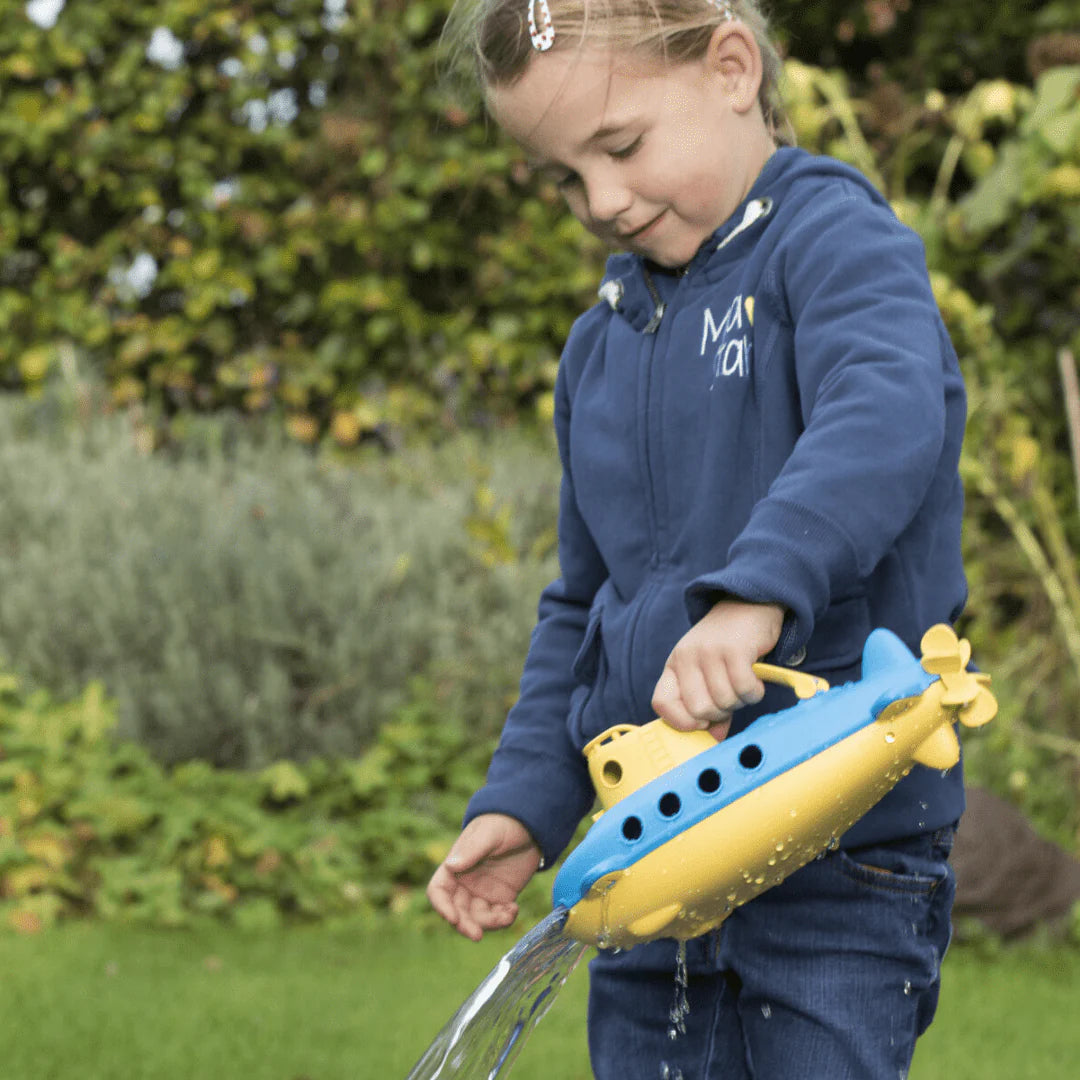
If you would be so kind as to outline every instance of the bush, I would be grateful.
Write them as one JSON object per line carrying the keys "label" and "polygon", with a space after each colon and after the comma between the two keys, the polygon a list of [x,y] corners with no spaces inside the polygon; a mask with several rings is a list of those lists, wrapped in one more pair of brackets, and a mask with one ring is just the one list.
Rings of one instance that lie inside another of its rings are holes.
{"label": "bush", "polygon": [[535,445],[496,440],[482,452],[496,464],[482,467],[476,443],[354,466],[315,456],[271,433],[256,440],[239,421],[191,430],[182,450],[152,455],[141,452],[129,420],[97,417],[66,432],[47,416],[57,405],[7,402],[0,411],[0,654],[34,682],[61,696],[75,695],[90,679],[101,679],[118,704],[121,734],[135,738],[164,763],[199,757],[223,765],[261,766],[279,757],[359,753],[403,700],[415,675],[453,684],[468,700],[460,705],[482,736],[496,731],[514,694],[541,586],[556,573],[553,556],[554,453],[537,454]]}
{"label": "bush", "polygon": [[56,701],[43,692],[24,693],[11,675],[0,675],[0,916],[3,926],[34,933],[61,918],[85,916],[157,926],[180,926],[200,918],[216,918],[243,927],[266,928],[285,920],[312,920],[372,911],[405,912],[423,904],[420,891],[455,837],[464,801],[481,779],[488,751],[458,714],[448,713],[436,689],[420,681],[408,687],[409,703],[386,721],[368,752],[356,759],[313,760],[303,766],[279,760],[258,772],[222,771],[197,760],[166,771],[136,744],[111,738],[116,712],[96,683],[69,701]]}
{"label": "bush", "polygon": [[135,6],[110,1],[67,5],[49,30],[32,24],[20,4],[0,10],[0,35],[8,44],[0,72],[0,386],[34,387],[72,351],[107,379],[116,402],[147,402],[167,414],[225,408],[284,411],[293,437],[308,442],[329,429],[341,444],[394,437],[394,430],[486,422],[532,403],[552,387],[553,364],[572,317],[595,287],[596,246],[566,225],[554,191],[535,192],[505,145],[436,92],[436,43],[447,0],[366,0],[330,11],[321,0],[253,0],[243,5],[200,5],[181,0]]}
{"label": "bush", "polygon": [[[0,8],[0,97],[0,388],[34,388],[72,354],[106,379],[117,403],[145,402],[164,415],[226,408],[283,414],[291,435],[304,442],[328,436],[340,445],[397,440],[399,433],[480,425],[547,407],[556,358],[572,319],[593,296],[603,252],[567,216],[553,187],[530,177],[520,154],[478,115],[470,115],[439,90],[438,36],[450,0],[365,0],[329,9],[321,0],[250,0],[242,5],[201,5],[179,0],[143,6],[102,0],[64,6],[49,29],[30,21],[25,4]],[[1075,28],[1065,0],[1022,11],[1015,5],[926,5],[897,0],[841,0],[815,5],[776,2],[776,23],[793,57],[813,65],[845,65],[866,120],[878,113],[886,128],[934,85],[952,95],[988,78],[1025,79],[1024,60],[1035,37],[1044,43],[1038,68],[1068,57],[1076,40],[1051,34]]]}

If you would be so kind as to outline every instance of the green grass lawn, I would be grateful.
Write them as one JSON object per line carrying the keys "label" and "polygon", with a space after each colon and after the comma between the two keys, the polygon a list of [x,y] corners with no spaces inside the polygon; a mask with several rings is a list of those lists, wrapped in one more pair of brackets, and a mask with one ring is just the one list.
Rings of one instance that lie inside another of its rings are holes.
{"label": "green grass lawn", "polygon": [[[182,1080],[232,1078],[247,1080],[401,1080],[447,1019],[523,930],[495,936],[476,946],[445,931],[418,931],[399,921],[259,934],[211,930],[158,932],[89,924],[68,926],[33,937],[0,936],[0,1076],[5,1080]],[[1065,1080],[1080,1074],[1080,951],[1029,947],[988,959],[969,949],[954,949],[946,962],[946,983],[938,1020],[918,1049],[911,1080]],[[571,979],[511,1071],[513,1080],[589,1080],[582,1027],[587,976],[581,969]]]}

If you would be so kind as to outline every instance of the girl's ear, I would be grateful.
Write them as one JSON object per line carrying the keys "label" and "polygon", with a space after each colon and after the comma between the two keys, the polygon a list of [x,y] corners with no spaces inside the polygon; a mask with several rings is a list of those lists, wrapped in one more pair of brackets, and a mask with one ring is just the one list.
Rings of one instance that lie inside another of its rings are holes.
{"label": "girl's ear", "polygon": [[736,21],[718,26],[711,35],[705,58],[706,63],[721,79],[736,112],[745,113],[756,104],[763,75],[763,66],[760,48],[753,33],[743,23]]}

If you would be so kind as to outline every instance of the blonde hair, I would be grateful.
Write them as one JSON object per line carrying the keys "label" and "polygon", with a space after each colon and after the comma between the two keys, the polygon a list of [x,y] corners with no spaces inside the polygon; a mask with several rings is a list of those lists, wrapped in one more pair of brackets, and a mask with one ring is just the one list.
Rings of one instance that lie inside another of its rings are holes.
{"label": "blonde hair", "polygon": [[[548,0],[555,33],[552,49],[579,48],[587,40],[669,63],[684,63],[704,56],[714,30],[732,17],[750,29],[759,47],[763,70],[758,99],[766,125],[778,143],[794,142],[779,94],[782,60],[770,36],[768,21],[757,0],[732,0],[719,6],[709,0]],[[471,76],[482,90],[511,85],[523,76],[536,52],[529,33],[529,0],[456,0],[443,36],[454,58],[471,66]]]}

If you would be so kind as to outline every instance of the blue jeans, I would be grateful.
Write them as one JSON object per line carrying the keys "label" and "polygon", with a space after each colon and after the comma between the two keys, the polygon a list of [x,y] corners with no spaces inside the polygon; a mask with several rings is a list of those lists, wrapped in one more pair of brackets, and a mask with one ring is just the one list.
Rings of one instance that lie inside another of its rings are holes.
{"label": "blue jeans", "polygon": [[947,860],[956,829],[944,830],[858,850],[840,850],[819,858],[729,916],[720,929],[687,944],[688,977],[686,1031],[672,1040],[670,1014],[675,998],[676,943],[655,941],[622,953],[599,952],[590,965],[589,1051],[596,1080],[654,1080],[681,1075],[686,1080],[903,1080],[907,1075],[917,1037],[928,1028],[937,1006],[941,962],[948,945],[955,880]]}

